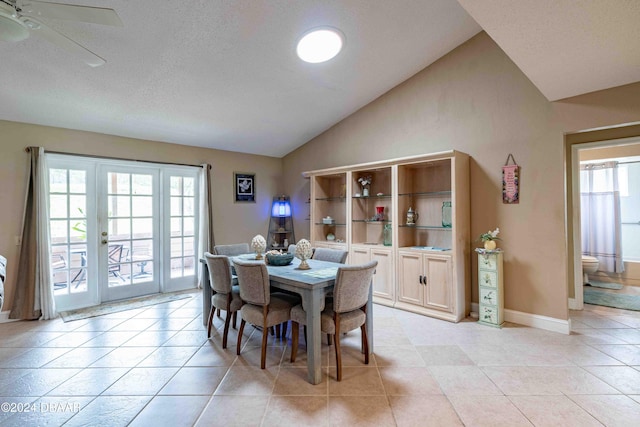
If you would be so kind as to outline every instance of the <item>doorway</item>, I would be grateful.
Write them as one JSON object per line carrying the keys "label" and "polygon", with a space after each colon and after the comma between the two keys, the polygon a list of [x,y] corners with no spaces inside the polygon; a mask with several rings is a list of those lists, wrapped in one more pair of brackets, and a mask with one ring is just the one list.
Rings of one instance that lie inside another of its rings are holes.
{"label": "doorway", "polygon": [[[640,193],[636,169],[640,172],[640,137],[632,137],[579,143],[575,143],[570,146],[570,186],[571,202],[569,206],[569,241],[573,262],[573,298],[569,299],[569,309],[583,309],[585,288],[592,295],[599,292],[640,295],[640,259],[636,259],[640,253],[640,241],[631,236],[640,236],[640,219],[636,213],[640,211],[634,208],[640,201],[636,193]],[[581,159],[584,169],[586,164],[596,167],[608,162],[615,163],[619,175],[620,191],[621,232],[623,263],[626,273],[604,273],[605,268],[589,275],[590,281],[599,284],[594,286],[607,288],[617,286],[632,285],[621,290],[597,289],[583,286],[583,270],[582,263],[583,247],[581,226],[583,217],[580,206],[581,197]]]}
{"label": "doorway", "polygon": [[105,302],[164,292],[193,288],[197,286],[196,258],[198,219],[198,168],[157,165],[141,165],[137,163],[52,154],[48,155],[51,244],[51,264],[55,301],[58,310],[67,310],[95,305]]}

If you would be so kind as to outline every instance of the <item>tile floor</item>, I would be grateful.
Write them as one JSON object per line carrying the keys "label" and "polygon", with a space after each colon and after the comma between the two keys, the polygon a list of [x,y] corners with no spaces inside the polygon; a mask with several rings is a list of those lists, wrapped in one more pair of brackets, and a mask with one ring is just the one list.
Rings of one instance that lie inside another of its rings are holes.
{"label": "tile floor", "polygon": [[[509,324],[499,330],[468,321],[454,324],[376,305],[374,309],[375,333],[375,355],[367,367],[359,354],[359,331],[345,335],[343,382],[336,382],[332,346],[323,348],[324,381],[315,387],[307,383],[304,347],[300,350],[295,365],[289,362],[290,348],[287,343],[271,338],[266,370],[259,370],[260,334],[248,326],[241,357],[235,355],[236,334],[232,331],[229,348],[223,351],[218,331],[209,341],[202,325],[200,296],[194,293],[192,298],[101,317],[65,323],[61,321],[0,323],[0,425],[5,426],[110,426],[295,426],[364,425],[387,426],[520,426],[640,426],[640,313],[590,306],[585,311],[571,313],[573,328],[571,336]],[[215,320],[219,331],[223,322]]]}

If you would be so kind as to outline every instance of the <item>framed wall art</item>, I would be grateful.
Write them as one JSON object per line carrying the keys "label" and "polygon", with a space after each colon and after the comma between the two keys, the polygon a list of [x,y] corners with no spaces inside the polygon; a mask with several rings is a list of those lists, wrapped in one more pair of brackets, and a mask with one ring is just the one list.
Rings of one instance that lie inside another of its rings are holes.
{"label": "framed wall art", "polygon": [[255,202],[256,186],[255,188],[256,183],[255,174],[251,173],[234,172],[235,202]]}

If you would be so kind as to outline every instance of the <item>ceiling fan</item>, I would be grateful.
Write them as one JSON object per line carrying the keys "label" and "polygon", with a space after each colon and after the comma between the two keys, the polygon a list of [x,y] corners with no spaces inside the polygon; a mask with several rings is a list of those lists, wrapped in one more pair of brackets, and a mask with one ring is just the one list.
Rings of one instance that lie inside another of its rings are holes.
{"label": "ceiling fan", "polygon": [[89,65],[93,67],[103,65],[106,61],[86,48],[43,23],[39,18],[48,18],[73,21],[115,26],[123,26],[122,22],[116,12],[112,9],[95,7],[44,2],[32,0],[0,0],[0,41],[18,42],[25,39],[32,35],[36,36],[65,49],[78,56]]}

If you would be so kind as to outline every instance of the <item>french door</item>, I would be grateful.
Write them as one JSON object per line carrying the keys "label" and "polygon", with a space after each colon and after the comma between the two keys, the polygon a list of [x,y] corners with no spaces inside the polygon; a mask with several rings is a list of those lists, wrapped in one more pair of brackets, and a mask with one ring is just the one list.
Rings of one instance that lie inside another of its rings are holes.
{"label": "french door", "polygon": [[128,163],[54,155],[49,155],[49,187],[52,269],[54,296],[59,311],[148,294],[192,288],[197,284],[197,262],[198,190],[197,168],[168,167],[160,165],[140,166],[132,162]]}
{"label": "french door", "polygon": [[98,283],[101,293],[101,301],[108,301],[134,297],[159,292],[159,241],[159,173],[158,169],[138,168],[129,166],[101,165],[98,170],[98,212],[99,242],[98,259],[99,272]]}

